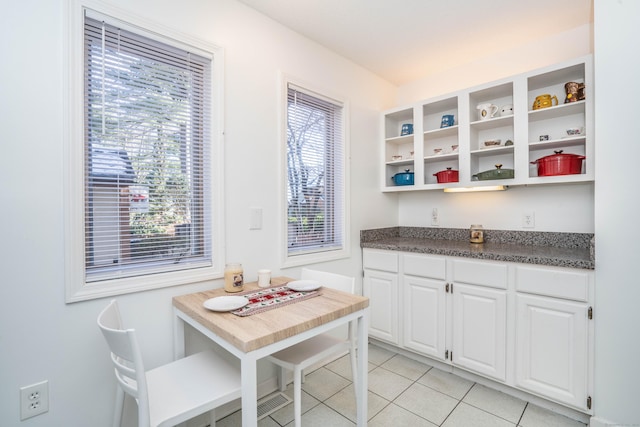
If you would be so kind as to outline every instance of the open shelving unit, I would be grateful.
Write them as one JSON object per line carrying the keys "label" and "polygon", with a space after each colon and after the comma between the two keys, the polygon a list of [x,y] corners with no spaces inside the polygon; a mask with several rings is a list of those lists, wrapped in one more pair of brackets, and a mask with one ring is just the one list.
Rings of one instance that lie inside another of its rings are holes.
{"label": "open shelving unit", "polygon": [[[552,66],[423,101],[412,105],[383,112],[384,155],[382,191],[440,190],[449,187],[469,187],[501,184],[508,185],[548,184],[593,181],[594,148],[593,133],[592,56],[586,56]],[[538,176],[535,161],[558,151],[585,156],[582,173],[573,175],[549,176]],[[514,179],[487,180],[478,181],[476,175],[481,172],[494,169],[499,163],[503,169],[514,169]],[[566,94],[564,86],[568,81],[584,84],[584,99],[564,104]],[[459,183],[438,184],[435,174],[448,168],[459,170]],[[414,186],[395,186],[392,178],[395,174],[408,170],[415,173]],[[537,96],[546,94],[557,97],[558,103],[546,108],[532,109]],[[482,117],[477,108],[483,104],[492,104],[498,107],[498,112],[492,117]],[[412,135],[399,135],[404,123],[411,123],[415,129]],[[443,115],[453,115],[455,119],[453,126],[442,127]],[[583,129],[579,135],[567,135],[568,128]],[[485,141],[500,140],[499,146],[486,146]]]}

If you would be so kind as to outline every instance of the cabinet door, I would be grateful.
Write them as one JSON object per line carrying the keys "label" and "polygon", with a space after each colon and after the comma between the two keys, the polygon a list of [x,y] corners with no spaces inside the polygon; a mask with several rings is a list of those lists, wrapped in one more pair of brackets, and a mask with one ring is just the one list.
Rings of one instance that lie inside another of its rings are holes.
{"label": "cabinet door", "polygon": [[370,299],[369,304],[370,311],[369,320],[369,336],[376,338],[395,344],[399,344],[398,335],[399,322],[398,313],[398,275],[395,273],[391,273],[372,270],[365,270],[363,286],[363,294]]}
{"label": "cabinet door", "polygon": [[588,368],[588,308],[588,304],[531,295],[517,294],[516,384],[522,388],[582,409],[586,408]]}
{"label": "cabinet door", "polygon": [[446,299],[445,285],[444,281],[408,276],[403,276],[404,308],[403,312],[404,326],[403,342],[405,347],[415,350],[425,355],[444,360],[445,356],[445,327]]}
{"label": "cabinet door", "polygon": [[453,290],[453,363],[479,373],[502,381],[506,381],[506,291],[501,290],[455,283]]}

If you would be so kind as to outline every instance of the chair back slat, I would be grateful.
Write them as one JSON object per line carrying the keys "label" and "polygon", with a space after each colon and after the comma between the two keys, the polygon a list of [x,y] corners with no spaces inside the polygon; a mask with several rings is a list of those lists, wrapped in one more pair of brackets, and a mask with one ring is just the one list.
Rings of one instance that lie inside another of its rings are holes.
{"label": "chair back slat", "polygon": [[111,360],[114,366],[116,379],[123,390],[138,401],[139,419],[141,427],[149,418],[149,411],[146,376],[141,354],[134,329],[124,329],[116,301],[114,300],[98,315],[98,324],[103,334],[111,352]]}

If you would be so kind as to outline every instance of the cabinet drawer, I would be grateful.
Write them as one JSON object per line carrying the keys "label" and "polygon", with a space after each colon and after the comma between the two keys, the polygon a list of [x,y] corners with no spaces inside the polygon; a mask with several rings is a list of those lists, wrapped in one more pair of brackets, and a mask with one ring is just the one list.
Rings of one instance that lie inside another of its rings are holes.
{"label": "cabinet drawer", "polygon": [[565,270],[557,268],[542,268],[519,266],[516,269],[516,291],[568,299],[579,301],[588,301],[589,291],[589,283],[590,273],[583,271]]}
{"label": "cabinet drawer", "polygon": [[398,272],[398,252],[366,249],[363,252],[363,266],[365,269],[369,269],[392,272]]}
{"label": "cabinet drawer", "polygon": [[456,260],[453,264],[453,279],[454,283],[463,283],[480,285],[503,289],[507,289],[508,279],[508,267],[504,264],[493,263],[485,261],[480,262]]}
{"label": "cabinet drawer", "polygon": [[425,255],[405,254],[402,257],[404,274],[445,280],[446,270],[446,265],[445,258]]}

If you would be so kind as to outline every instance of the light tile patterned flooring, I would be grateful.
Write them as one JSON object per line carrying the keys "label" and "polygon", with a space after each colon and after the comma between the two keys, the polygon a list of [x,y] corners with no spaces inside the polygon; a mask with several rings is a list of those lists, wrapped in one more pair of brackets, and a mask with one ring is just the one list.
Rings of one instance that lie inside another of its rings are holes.
{"label": "light tile patterned flooring", "polygon": [[[584,424],[473,382],[445,372],[374,345],[369,345],[369,364],[368,425],[372,427],[399,427],[404,426],[421,427],[586,427]],[[346,356],[307,374],[303,385],[302,414],[303,427],[346,427],[356,425],[355,400],[348,357]],[[259,421],[258,427],[293,427],[293,402]],[[241,415],[238,411],[217,422],[217,427],[235,427],[241,425]],[[288,385],[286,393],[293,399],[292,385]]]}

